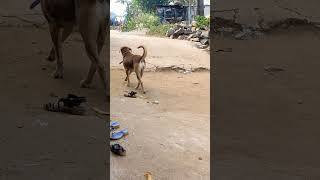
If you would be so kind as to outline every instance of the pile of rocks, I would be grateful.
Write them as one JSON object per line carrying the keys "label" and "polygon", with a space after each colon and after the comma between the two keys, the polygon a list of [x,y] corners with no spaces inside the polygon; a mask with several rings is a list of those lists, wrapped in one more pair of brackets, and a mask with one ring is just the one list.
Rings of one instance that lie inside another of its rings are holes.
{"label": "pile of rocks", "polygon": [[167,31],[166,36],[172,39],[187,40],[195,42],[197,42],[197,47],[204,49],[205,48],[209,47],[210,42],[209,33],[211,33],[207,30],[203,30],[197,29],[196,28],[192,26],[188,26],[184,25],[176,24],[174,28],[171,28]]}

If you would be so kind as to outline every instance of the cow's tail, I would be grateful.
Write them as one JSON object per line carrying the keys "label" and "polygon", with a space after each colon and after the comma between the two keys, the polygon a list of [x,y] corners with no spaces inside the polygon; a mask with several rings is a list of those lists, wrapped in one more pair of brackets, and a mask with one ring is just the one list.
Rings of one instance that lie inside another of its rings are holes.
{"label": "cow's tail", "polygon": [[38,5],[40,4],[41,0],[34,0],[30,6],[30,7],[28,8],[33,9]]}

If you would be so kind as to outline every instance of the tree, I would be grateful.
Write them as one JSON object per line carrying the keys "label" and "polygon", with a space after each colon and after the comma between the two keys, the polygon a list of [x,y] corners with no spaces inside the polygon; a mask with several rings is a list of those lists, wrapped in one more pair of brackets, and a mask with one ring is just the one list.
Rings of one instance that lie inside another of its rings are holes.
{"label": "tree", "polygon": [[172,1],[170,0],[132,0],[132,4],[134,4],[140,7],[143,11],[148,12],[152,11],[154,9],[155,5],[167,5]]}
{"label": "tree", "polygon": [[197,15],[204,16],[204,0],[197,0]]}
{"label": "tree", "polygon": [[[181,4],[185,5],[183,6],[188,6],[189,4],[189,0],[180,0],[178,1],[182,3]],[[196,5],[196,0],[190,0],[191,5]]]}

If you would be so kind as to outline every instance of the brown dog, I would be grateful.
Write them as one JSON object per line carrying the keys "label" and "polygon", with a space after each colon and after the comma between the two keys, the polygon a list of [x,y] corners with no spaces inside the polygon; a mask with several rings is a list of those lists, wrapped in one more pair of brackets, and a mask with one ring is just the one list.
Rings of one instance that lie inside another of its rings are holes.
{"label": "brown dog", "polygon": [[141,86],[143,93],[145,93],[142,80],[143,73],[146,66],[145,59],[147,55],[147,51],[144,46],[140,46],[137,48],[142,48],[144,51],[142,56],[138,55],[134,55],[132,52],[132,49],[128,47],[122,47],[120,50],[122,54],[123,58],[123,61],[119,64],[123,63],[124,68],[126,72],[126,77],[125,81],[127,81],[127,85],[130,86],[130,81],[129,77],[132,72],[135,72],[138,82],[138,86],[137,84],[136,89],[138,89],[140,85],[142,85]]}
{"label": "brown dog", "polygon": [[53,77],[58,78],[63,78],[63,71],[62,44],[72,32],[75,26],[78,25],[79,31],[84,42],[87,54],[91,61],[91,65],[86,79],[81,81],[81,87],[89,87],[92,81],[94,75],[97,69],[105,89],[107,89],[107,82],[105,65],[101,61],[99,56],[104,44],[105,38],[106,38],[105,31],[108,23],[107,14],[108,5],[106,0],[35,0],[30,7],[31,9],[41,3],[42,10],[45,17],[49,24],[50,33],[53,44],[48,60],[53,62],[57,57],[57,67]]}

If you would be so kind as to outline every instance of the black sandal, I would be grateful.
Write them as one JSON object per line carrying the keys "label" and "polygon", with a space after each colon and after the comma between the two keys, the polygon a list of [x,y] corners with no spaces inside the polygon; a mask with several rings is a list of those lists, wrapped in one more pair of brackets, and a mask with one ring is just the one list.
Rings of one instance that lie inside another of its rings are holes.
{"label": "black sandal", "polygon": [[63,102],[64,106],[66,106],[70,108],[77,106],[80,106],[81,104],[82,103],[87,102],[85,97],[79,97],[75,95],[71,94],[67,94],[69,95],[65,98],[60,98],[58,102],[58,103]]}
{"label": "black sandal", "polygon": [[137,92],[132,91],[127,94],[124,94],[125,97],[136,98],[136,96]]}
{"label": "black sandal", "polygon": [[49,103],[44,105],[44,109],[48,111],[55,112],[62,112],[74,115],[84,115],[86,111],[87,110],[83,107],[79,105],[81,105],[81,103],[86,102],[86,99],[84,97],[80,97],[70,94],[65,98],[60,98],[57,103]]}
{"label": "black sandal", "polygon": [[125,156],[126,155],[126,151],[121,145],[117,144],[113,144],[112,146],[111,144],[111,151],[115,154],[121,156]]}

